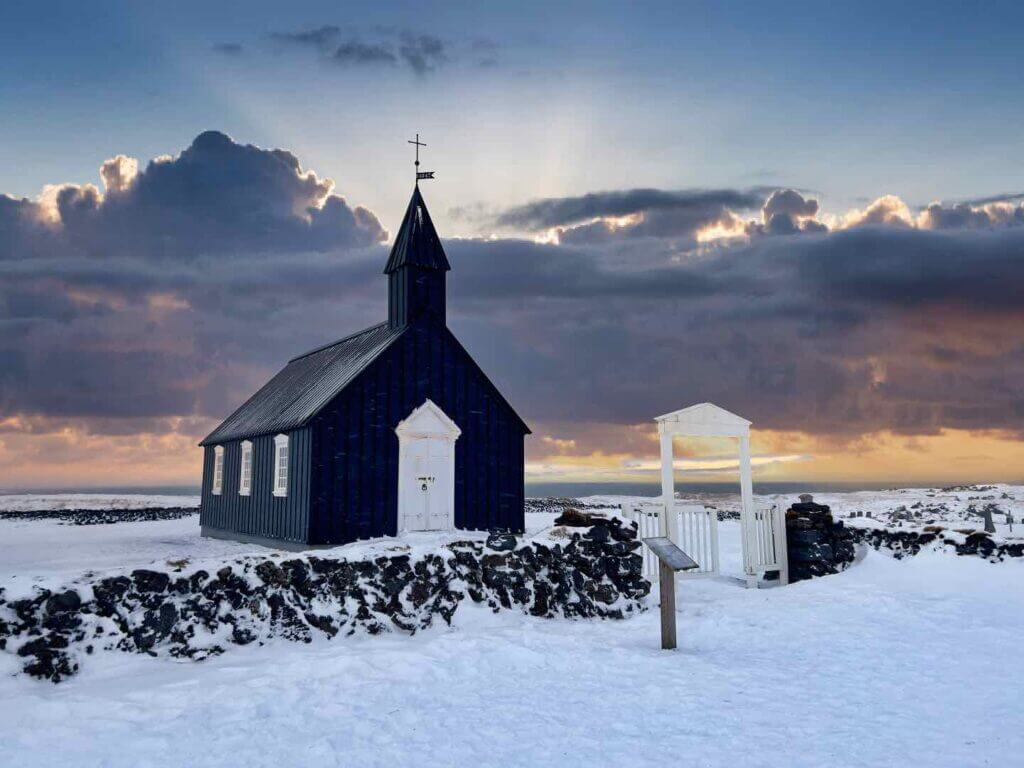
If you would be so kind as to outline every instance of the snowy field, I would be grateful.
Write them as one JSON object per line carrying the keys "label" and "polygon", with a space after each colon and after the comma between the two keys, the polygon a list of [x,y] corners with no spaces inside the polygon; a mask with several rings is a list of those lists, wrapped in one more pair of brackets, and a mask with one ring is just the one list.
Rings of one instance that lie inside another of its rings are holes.
{"label": "snowy field", "polygon": [[85,493],[64,494],[0,494],[0,512],[11,511],[61,510],[78,509],[136,509],[150,507],[198,507],[200,503],[200,496],[182,496],[160,495]]}
{"label": "snowy field", "polygon": [[[657,766],[673,763],[697,766],[955,766],[1018,765],[1024,763],[1024,731],[1019,716],[1019,693],[1024,683],[1024,562],[998,563],[936,551],[899,561],[870,550],[862,561],[842,574],[782,588],[745,590],[729,578],[680,582],[677,598],[680,649],[660,652],[657,610],[621,622],[545,620],[469,607],[456,614],[456,626],[417,634],[233,648],[226,655],[197,664],[115,653],[99,654],[75,677],[57,686],[16,674],[18,660],[0,653],[0,766]],[[0,521],[0,585],[18,592],[30,583],[60,582],[90,570],[98,572],[178,559],[229,559],[256,548],[200,538],[193,518],[81,527],[49,521]],[[870,503],[874,518],[929,497],[927,490],[854,499],[823,495],[840,517]],[[721,524],[723,573],[739,573],[739,525],[729,520]],[[964,521],[972,492],[966,490],[947,515]],[[550,525],[551,515],[529,515],[528,528]]]}

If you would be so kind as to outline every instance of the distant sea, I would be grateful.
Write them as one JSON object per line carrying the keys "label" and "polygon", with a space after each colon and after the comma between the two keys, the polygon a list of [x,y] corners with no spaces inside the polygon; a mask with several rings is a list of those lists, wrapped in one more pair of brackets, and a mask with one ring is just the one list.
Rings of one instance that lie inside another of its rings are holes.
{"label": "distant sea", "polygon": [[8,489],[0,488],[0,495],[28,494],[127,494],[185,496],[199,496],[201,491],[200,486],[98,486],[96,487],[82,487],[70,488],[48,487],[17,489]]}
{"label": "distant sea", "polygon": [[[924,482],[918,481],[899,483],[888,482],[883,483],[825,482],[818,481],[804,482],[753,482],[754,494],[839,493],[843,492],[870,491],[912,487],[918,488],[929,487],[940,488],[958,484],[947,481]],[[600,495],[658,496],[661,492],[660,485],[651,483],[526,483],[526,495],[534,497],[552,496],[563,497],[578,497]],[[684,482],[677,480],[676,490],[683,493],[697,493],[713,495],[731,495],[739,493],[738,482]]]}
{"label": "distant sea", "polygon": [[[952,485],[979,483],[979,480],[956,483],[947,480],[930,482],[922,481],[874,483],[826,482],[815,481],[803,482],[754,482],[754,492],[758,494],[783,494],[851,492],[913,487],[948,487]],[[602,495],[660,496],[660,485],[652,483],[576,482],[558,482],[536,483],[526,482],[527,497],[555,496],[560,497],[576,497]],[[100,486],[87,488],[60,488],[0,489],[0,494],[20,494],[89,493],[199,496],[199,486]],[[677,482],[676,489],[681,492],[728,495],[739,493],[738,482]]]}

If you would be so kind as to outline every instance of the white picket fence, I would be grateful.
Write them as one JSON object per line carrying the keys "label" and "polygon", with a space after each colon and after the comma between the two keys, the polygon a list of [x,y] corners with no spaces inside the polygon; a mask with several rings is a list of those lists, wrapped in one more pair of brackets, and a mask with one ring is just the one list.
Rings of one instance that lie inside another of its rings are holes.
{"label": "white picket fence", "polygon": [[[674,504],[675,520],[670,522],[670,537],[699,564],[699,568],[678,573],[679,578],[695,578],[718,575],[719,570],[718,520],[716,512],[699,505],[678,504]],[[660,536],[660,516],[662,505],[658,503],[625,504],[621,505],[624,518],[638,522],[640,539]],[[645,544],[642,549],[643,557],[643,574],[649,578],[655,578],[658,572],[658,560]]]}
{"label": "white picket fence", "polygon": [[[776,506],[754,509],[751,524],[743,526],[744,546],[744,571],[751,586],[756,586],[757,581],[766,571],[779,570],[781,584],[788,584],[788,569],[784,513]],[[669,520],[669,536],[699,564],[699,569],[678,573],[679,578],[695,578],[719,575],[719,536],[717,511],[698,505],[674,503],[674,520]],[[622,503],[621,508],[624,519],[638,522],[638,535],[642,539],[661,535],[660,520],[662,506],[660,502]],[[644,577],[655,579],[658,572],[658,560],[645,544],[642,549]]]}
{"label": "white picket fence", "polygon": [[744,549],[745,571],[748,576],[756,578],[764,575],[766,571],[776,570],[780,572],[780,584],[788,584],[788,558],[784,512],[777,506],[757,508],[754,510],[752,524],[745,529],[746,540]]}

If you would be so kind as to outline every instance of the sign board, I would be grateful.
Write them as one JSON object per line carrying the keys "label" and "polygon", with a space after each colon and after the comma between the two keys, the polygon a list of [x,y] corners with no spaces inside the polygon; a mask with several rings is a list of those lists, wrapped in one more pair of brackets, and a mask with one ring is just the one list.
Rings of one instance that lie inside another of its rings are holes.
{"label": "sign board", "polygon": [[657,556],[661,563],[676,571],[692,570],[698,568],[699,564],[688,555],[667,537],[650,537],[643,540],[650,550]]}
{"label": "sign board", "polygon": [[659,560],[659,579],[662,649],[676,649],[675,572],[694,569],[700,567],[694,560],[667,537],[650,537],[642,540]]}

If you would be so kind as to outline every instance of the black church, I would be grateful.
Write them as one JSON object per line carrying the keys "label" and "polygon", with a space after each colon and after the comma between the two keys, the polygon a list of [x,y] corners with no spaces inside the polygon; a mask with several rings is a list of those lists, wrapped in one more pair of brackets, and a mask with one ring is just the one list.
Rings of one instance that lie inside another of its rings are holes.
{"label": "black church", "polygon": [[203,535],[236,539],[292,549],[337,544],[419,530],[501,529],[519,532],[524,529],[524,437],[531,431],[446,326],[446,274],[451,268],[417,184],[384,269],[388,282],[388,320],[293,359],[205,439],[200,525]]}

